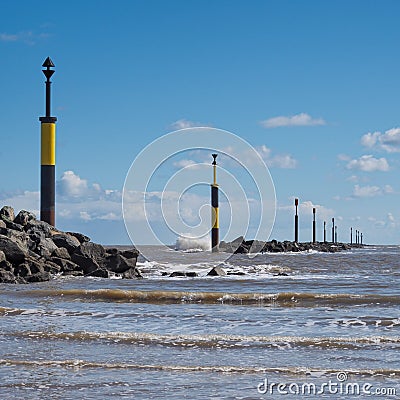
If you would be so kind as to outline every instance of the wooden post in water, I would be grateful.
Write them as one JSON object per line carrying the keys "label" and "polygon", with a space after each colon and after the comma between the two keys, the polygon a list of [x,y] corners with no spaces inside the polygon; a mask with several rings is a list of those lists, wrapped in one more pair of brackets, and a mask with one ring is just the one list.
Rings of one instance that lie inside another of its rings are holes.
{"label": "wooden post in water", "polygon": [[334,234],[335,220],[336,219],[332,218],[332,243],[334,243]]}
{"label": "wooden post in water", "polygon": [[352,245],[353,232],[353,228],[351,226],[350,231],[350,244]]}
{"label": "wooden post in water", "polygon": [[335,226],[335,244],[339,243],[338,242],[337,237],[337,226]]}
{"label": "wooden post in water", "polygon": [[295,198],[295,242],[298,243],[298,198]]}
{"label": "wooden post in water", "polygon": [[217,176],[216,172],[217,164],[216,162],[217,154],[212,154],[213,160],[212,164],[213,166],[213,184],[211,184],[211,195],[212,215],[211,244],[212,252],[219,252],[219,214],[218,195],[218,191]]}
{"label": "wooden post in water", "polygon": [[316,243],[316,208],[313,208],[313,243]]}
{"label": "wooden post in water", "polygon": [[324,221],[323,226],[324,224],[323,233],[324,234],[323,239],[324,243],[326,243],[327,239],[326,241],[326,221]]}

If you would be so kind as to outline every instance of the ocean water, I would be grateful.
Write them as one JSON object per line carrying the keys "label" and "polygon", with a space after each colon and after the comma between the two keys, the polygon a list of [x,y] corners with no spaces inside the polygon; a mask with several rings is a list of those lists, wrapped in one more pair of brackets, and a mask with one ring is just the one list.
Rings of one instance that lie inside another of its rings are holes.
{"label": "ocean water", "polygon": [[[251,258],[244,255],[227,256],[203,251],[181,251],[149,246],[145,251],[150,261],[141,259],[138,265],[146,279],[129,280],[90,278],[59,278],[49,282],[26,285],[0,285],[0,399],[262,399],[329,398],[338,399],[363,398],[400,398],[400,250],[398,246],[374,246],[333,254],[312,252],[288,254],[261,254]],[[199,275],[194,278],[172,278],[162,275],[173,271],[195,271]],[[219,264],[231,274],[223,277],[207,277],[207,271]]]}

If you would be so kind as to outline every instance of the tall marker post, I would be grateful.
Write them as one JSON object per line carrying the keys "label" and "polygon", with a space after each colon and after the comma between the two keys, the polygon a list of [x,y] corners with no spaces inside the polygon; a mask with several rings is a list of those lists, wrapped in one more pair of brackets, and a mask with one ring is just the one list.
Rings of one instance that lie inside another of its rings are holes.
{"label": "tall marker post", "polygon": [[323,231],[324,235],[323,240],[325,244],[327,240],[326,239],[326,221],[324,221],[323,226],[324,226]]}
{"label": "tall marker post", "polygon": [[211,244],[212,252],[219,252],[219,214],[218,195],[218,191],[217,176],[216,172],[217,164],[216,162],[217,154],[212,154],[213,160],[212,164],[213,166],[213,184],[211,184],[211,196],[212,214],[211,219],[212,217]]}
{"label": "tall marker post", "polygon": [[298,243],[298,198],[295,198],[295,242]]}
{"label": "tall marker post", "polygon": [[351,226],[350,231],[350,243],[352,246],[353,242],[353,229]]}
{"label": "tall marker post", "polygon": [[335,220],[336,219],[332,218],[332,243],[334,243],[334,234],[335,224]]}
{"label": "tall marker post", "polygon": [[316,243],[316,208],[313,208],[313,243]]}
{"label": "tall marker post", "polygon": [[51,69],[55,67],[51,59],[47,57],[42,66],[46,68],[43,72],[46,78],[46,113],[44,117],[40,117],[39,119],[41,123],[41,179],[40,202],[40,219],[54,226],[55,226],[55,153],[56,131],[55,124],[57,118],[51,116],[51,83],[50,79],[55,71]]}
{"label": "tall marker post", "polygon": [[335,244],[339,243],[338,242],[337,235],[337,227],[335,224]]}

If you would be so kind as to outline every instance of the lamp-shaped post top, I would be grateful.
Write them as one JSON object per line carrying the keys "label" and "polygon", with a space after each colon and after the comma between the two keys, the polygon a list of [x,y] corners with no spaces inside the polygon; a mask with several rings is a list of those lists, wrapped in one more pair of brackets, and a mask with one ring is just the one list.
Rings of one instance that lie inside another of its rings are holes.
{"label": "lamp-shaped post top", "polygon": [[217,186],[217,181],[216,170],[217,164],[216,159],[218,155],[219,154],[212,154],[213,160],[212,164],[213,166],[213,185],[216,186]]}
{"label": "lamp-shaped post top", "polygon": [[47,57],[42,66],[46,68],[47,69],[42,70],[43,73],[46,77],[46,113],[45,117],[49,118],[50,116],[51,118],[51,92],[50,87],[51,83],[50,79],[52,75],[53,75],[55,71],[50,68],[52,68],[56,67],[50,58],[51,57]]}

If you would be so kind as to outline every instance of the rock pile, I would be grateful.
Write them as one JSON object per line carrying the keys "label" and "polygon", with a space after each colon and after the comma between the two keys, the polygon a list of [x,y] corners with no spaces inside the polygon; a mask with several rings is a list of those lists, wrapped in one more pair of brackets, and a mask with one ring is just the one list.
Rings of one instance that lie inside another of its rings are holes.
{"label": "rock pile", "polygon": [[5,206],[0,211],[0,283],[24,283],[48,281],[55,275],[91,276],[107,278],[111,276],[118,276],[125,279],[140,278],[141,274],[136,267],[137,258],[139,253],[135,247],[130,250],[121,251],[115,248],[106,249],[99,244],[91,242],[89,237],[79,233],[60,231],[45,222],[37,220],[35,214],[22,210],[15,217],[13,207]]}
{"label": "rock pile", "polygon": [[[330,252],[332,253],[344,250],[350,250],[353,246],[343,243],[337,243],[321,242],[311,243],[313,242],[300,243],[289,241],[285,241],[281,242],[276,240],[266,242],[254,240],[245,240],[242,236],[231,242],[221,242],[219,246],[220,250],[236,254],[259,253],[263,253],[267,252],[271,253],[284,252],[298,252],[312,250],[323,252]],[[357,247],[361,247],[363,245],[357,245]]]}

